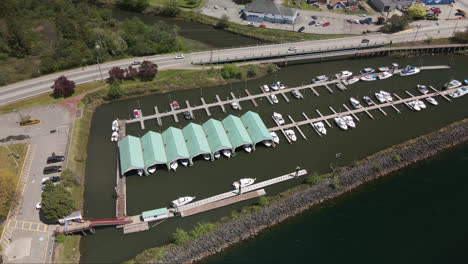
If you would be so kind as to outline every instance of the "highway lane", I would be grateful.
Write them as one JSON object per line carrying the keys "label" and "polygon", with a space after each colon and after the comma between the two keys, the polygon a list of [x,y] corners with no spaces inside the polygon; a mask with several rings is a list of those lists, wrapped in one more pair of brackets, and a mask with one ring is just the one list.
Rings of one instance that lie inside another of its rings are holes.
{"label": "highway lane", "polygon": [[[394,34],[380,34],[348,37],[346,38],[308,41],[290,43],[262,45],[197,52],[186,54],[184,59],[176,60],[173,54],[158,55],[134,58],[108,62],[100,65],[103,77],[108,78],[108,71],[113,67],[127,67],[135,60],[149,60],[157,64],[160,70],[167,69],[190,68],[192,62],[209,62],[211,58],[214,60],[239,57],[238,58],[259,56],[273,54],[287,55],[286,54],[294,54],[287,49],[292,46],[296,47],[298,51],[319,51],[342,48],[359,47],[363,38],[369,39],[371,44],[375,43],[379,44],[392,42],[395,43],[432,38],[451,37],[454,31],[455,23],[458,23],[457,30],[463,31],[468,23],[462,20],[457,22],[453,21],[442,26],[429,26],[421,27],[418,32],[417,28]],[[60,76],[63,75],[79,84],[85,83],[102,79],[97,65],[93,65],[83,68],[75,69],[52,74],[2,87],[0,89],[0,105],[5,104],[40,94],[50,92],[54,80]]]}

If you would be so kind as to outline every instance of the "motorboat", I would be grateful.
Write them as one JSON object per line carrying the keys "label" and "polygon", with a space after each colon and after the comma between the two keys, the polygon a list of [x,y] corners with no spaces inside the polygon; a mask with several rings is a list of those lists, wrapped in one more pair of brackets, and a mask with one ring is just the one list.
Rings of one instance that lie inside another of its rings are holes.
{"label": "motorboat", "polygon": [[414,101],[416,102],[421,109],[425,109],[426,107],[426,106],[423,101],[419,100]]}
{"label": "motorboat", "polygon": [[181,159],[179,160],[181,164],[185,167],[189,164],[189,160],[187,159]]}
{"label": "motorboat", "polygon": [[147,169],[150,174],[154,173],[156,170],[156,166],[152,166],[154,167],[150,167]]}
{"label": "motorboat", "polygon": [[142,111],[138,109],[134,109],[133,112],[134,118],[139,118],[140,116],[140,111]]}
{"label": "motorboat", "polygon": [[465,85],[465,87],[462,87],[456,90],[456,91],[449,94],[452,98],[455,98],[460,97],[467,94],[468,93],[468,89]]}
{"label": "motorboat", "polygon": [[277,104],[279,102],[275,94],[271,94],[269,95],[270,99],[274,102],[273,103]]}
{"label": "motorboat", "polygon": [[340,117],[338,117],[334,118],[335,123],[342,129],[345,130],[349,129],[348,128],[348,127],[345,121]]}
{"label": "motorboat", "polygon": [[380,67],[377,69],[381,72],[387,72],[391,70],[389,67]]}
{"label": "motorboat", "polygon": [[393,74],[390,73],[386,71],[384,72],[379,75],[378,76],[378,77],[380,80],[390,78]]}
{"label": "motorboat", "polygon": [[277,84],[280,90],[281,89],[285,89],[286,87],[284,84],[278,81]]}
{"label": "motorboat", "polygon": [[112,130],[114,131],[118,131],[119,127],[119,123],[118,119],[117,119],[113,121],[112,124]]}
{"label": "motorboat", "polygon": [[189,111],[185,111],[183,114],[185,119],[190,120],[192,119],[192,116]]}
{"label": "motorboat", "polygon": [[324,82],[328,80],[328,77],[324,75],[319,75],[321,76],[317,76],[314,80],[313,78],[312,83],[320,83]]}
{"label": "motorboat", "polygon": [[468,85],[468,79],[465,79],[464,82],[465,85]]}
{"label": "motorboat", "polygon": [[139,176],[143,176],[144,172],[144,170],[143,169],[139,169],[138,168],[137,173]]}
{"label": "motorboat", "polygon": [[352,97],[351,96],[350,101],[352,105],[355,109],[359,109],[363,107],[362,106],[359,101]]}
{"label": "motorboat", "polygon": [[356,126],[353,118],[351,117],[353,116],[347,115],[345,116],[342,117],[342,118],[345,122],[348,127],[355,128]]}
{"label": "motorboat", "polygon": [[243,149],[248,153],[249,153],[253,150],[252,149],[251,145],[243,145]]}
{"label": "motorboat", "polygon": [[418,106],[420,105],[415,102],[417,101],[411,101],[406,104],[413,110],[415,111],[419,111],[422,109]]}
{"label": "motorboat", "polygon": [[275,122],[279,124],[277,125],[283,125],[285,122],[281,114],[274,112],[272,117]]}
{"label": "motorboat", "polygon": [[210,154],[203,154],[202,156],[206,161],[207,159],[207,161],[211,159],[211,158]]}
{"label": "motorboat", "polygon": [[380,93],[383,97],[384,95],[385,100],[388,102],[392,102],[393,100],[393,99],[390,93],[389,93],[385,91],[380,91]]}
{"label": "motorboat", "polygon": [[322,123],[324,122],[317,122],[313,124],[313,125],[318,132],[323,135],[326,135],[327,133],[327,131],[324,124]]}
{"label": "motorboat", "polygon": [[337,84],[336,82],[336,87],[340,90],[344,91],[347,90],[346,86],[341,83],[342,82],[338,82]]}
{"label": "motorboat", "polygon": [[350,71],[344,70],[346,71],[342,71],[336,74],[335,75],[336,78],[339,79],[345,79],[352,76],[353,73]]}
{"label": "motorboat", "polygon": [[285,132],[287,136],[291,141],[295,142],[297,139],[297,138],[294,131],[292,129],[289,129],[285,130]]}
{"label": "motorboat", "polygon": [[188,204],[189,203],[195,199],[197,197],[192,197],[186,196],[188,197],[181,197],[173,201],[172,201],[171,205],[174,207],[177,207]]}
{"label": "motorboat", "polygon": [[219,151],[218,151],[213,154],[213,155],[215,159],[219,159],[221,155]]}
{"label": "motorboat", "polygon": [[361,78],[362,81],[373,81],[377,80],[377,79],[376,75],[370,74],[371,75],[367,75]]}
{"label": "motorboat", "polygon": [[392,63],[392,70],[398,69],[399,67],[400,66],[396,63]]}
{"label": "motorboat", "polygon": [[175,110],[179,109],[180,107],[177,101],[173,101],[171,104],[172,108]]}
{"label": "motorboat", "polygon": [[271,84],[269,85],[271,89],[271,90],[275,91],[279,90],[279,88],[277,84]]}
{"label": "motorboat", "polygon": [[265,92],[269,92],[270,90],[269,86],[267,85],[263,85],[263,89]]}
{"label": "motorboat", "polygon": [[232,154],[231,150],[227,149],[223,149],[221,152],[225,157],[230,158]]}
{"label": "motorboat", "polygon": [[417,86],[417,90],[421,93],[423,94],[427,94],[429,91],[425,85],[422,85],[418,84]]}
{"label": "motorboat", "polygon": [[237,102],[233,102],[232,104],[231,102],[231,107],[235,110],[239,110],[240,107],[238,103]]}
{"label": "motorboat", "polygon": [[375,93],[375,96],[377,100],[381,103],[386,103],[387,101],[384,95],[383,95],[379,92],[380,93]]}
{"label": "motorboat", "polygon": [[374,104],[374,102],[372,100],[369,96],[364,96],[363,99],[367,104],[369,106],[375,105]]}
{"label": "motorboat", "polygon": [[270,140],[263,140],[262,143],[267,147],[271,147],[272,145],[272,141]]}
{"label": "motorboat", "polygon": [[239,187],[241,188],[246,187],[253,184],[254,183],[256,179],[254,178],[244,178],[237,181],[232,184],[232,185],[234,189],[239,189]]}
{"label": "motorboat", "polygon": [[178,169],[178,165],[177,161],[174,161],[170,163],[170,168],[175,171],[176,171],[177,167]]}
{"label": "motorboat", "polygon": [[375,71],[375,69],[368,67],[370,68],[365,68],[358,73],[362,75],[374,73]]}
{"label": "motorboat", "polygon": [[457,88],[458,87],[462,85],[463,84],[459,81],[453,79],[448,82],[444,84],[444,88],[449,89]]}
{"label": "motorboat", "polygon": [[298,91],[300,90],[293,89],[291,92],[292,95],[297,99],[303,99],[303,95]]}
{"label": "motorboat", "polygon": [[275,133],[277,132],[270,132],[271,137],[272,135],[273,141],[275,144],[279,144],[279,138],[277,134]]}
{"label": "motorboat", "polygon": [[407,66],[401,71],[399,73],[400,76],[410,76],[416,74],[420,72],[420,68],[419,68],[412,66],[409,65]]}
{"label": "motorboat", "polygon": [[111,142],[117,142],[118,140],[118,136],[119,136],[117,131],[114,131],[111,136]]}
{"label": "motorboat", "polygon": [[425,100],[429,103],[433,105],[438,105],[438,102],[432,97],[427,97]]}
{"label": "motorboat", "polygon": [[355,83],[359,81],[361,79],[357,78],[352,78],[347,81],[348,85],[354,84]]}

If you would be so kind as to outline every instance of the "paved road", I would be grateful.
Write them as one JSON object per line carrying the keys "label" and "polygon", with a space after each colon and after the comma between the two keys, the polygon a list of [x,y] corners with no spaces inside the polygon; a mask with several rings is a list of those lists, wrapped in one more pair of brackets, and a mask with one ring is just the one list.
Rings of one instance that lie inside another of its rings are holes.
{"label": "paved road", "polygon": [[[229,49],[223,49],[211,51],[197,52],[186,54],[184,59],[176,60],[173,54],[152,56],[108,62],[100,65],[101,70],[104,78],[108,76],[107,71],[113,67],[128,67],[135,59],[144,60],[149,60],[157,64],[160,69],[180,68],[183,69],[197,67],[192,66],[190,62],[208,61],[211,59],[218,59],[238,57],[247,57],[258,56],[269,53],[278,53],[282,54],[287,52],[288,47],[293,46],[300,50],[323,50],[354,46],[355,47],[360,45],[363,36],[353,37],[329,40],[309,41],[282,44],[262,45]],[[5,104],[44,93],[50,92],[54,80],[61,75],[63,75],[79,84],[102,79],[97,65],[81,68],[53,74],[5,86],[0,88],[0,105]],[[423,24],[419,31],[415,28],[399,33],[390,35],[384,34],[369,35],[364,37],[370,40],[371,44],[376,43],[403,42],[430,38],[449,37],[453,35],[455,25],[459,31],[464,30],[468,24],[466,20],[448,21],[444,25],[438,26],[434,24]]]}

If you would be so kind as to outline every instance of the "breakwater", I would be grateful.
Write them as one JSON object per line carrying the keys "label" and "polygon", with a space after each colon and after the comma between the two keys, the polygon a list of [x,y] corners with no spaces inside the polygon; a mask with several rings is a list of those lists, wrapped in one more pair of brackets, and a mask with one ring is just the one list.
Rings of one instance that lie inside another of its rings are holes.
{"label": "breakwater", "polygon": [[342,187],[337,190],[330,184],[330,180],[326,180],[305,190],[296,193],[284,199],[278,201],[251,214],[221,226],[204,236],[181,246],[169,249],[159,261],[153,260],[157,263],[190,263],[216,253],[240,241],[251,238],[264,229],[280,222],[326,200],[331,199],[351,190],[364,183],[388,174],[416,162],[432,156],[439,152],[468,140],[468,118],[434,132],[400,144],[379,152],[363,160],[354,166],[345,168],[336,173]]}

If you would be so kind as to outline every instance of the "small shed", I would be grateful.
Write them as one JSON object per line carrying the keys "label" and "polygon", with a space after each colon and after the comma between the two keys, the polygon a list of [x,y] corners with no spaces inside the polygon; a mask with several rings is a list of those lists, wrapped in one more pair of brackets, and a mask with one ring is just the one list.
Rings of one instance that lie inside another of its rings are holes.
{"label": "small shed", "polygon": [[149,222],[158,220],[165,219],[169,217],[168,210],[167,208],[159,208],[161,209],[156,209],[142,212],[142,220],[145,222]]}
{"label": "small shed", "polygon": [[58,220],[60,224],[64,224],[68,222],[81,220],[82,218],[81,212],[79,211],[74,211],[69,215],[63,218]]}

